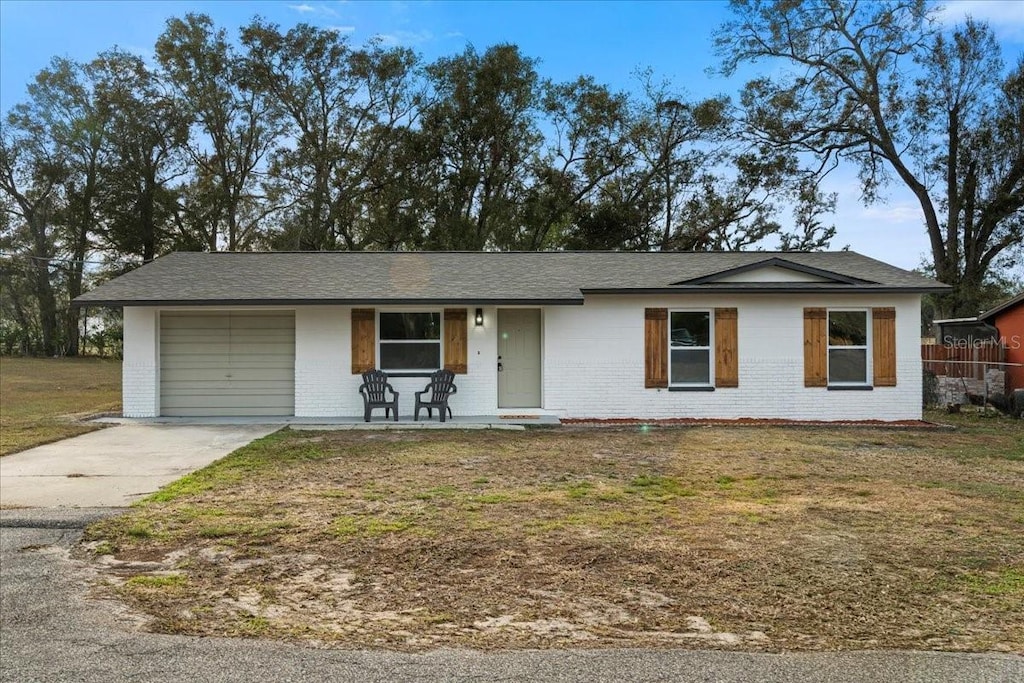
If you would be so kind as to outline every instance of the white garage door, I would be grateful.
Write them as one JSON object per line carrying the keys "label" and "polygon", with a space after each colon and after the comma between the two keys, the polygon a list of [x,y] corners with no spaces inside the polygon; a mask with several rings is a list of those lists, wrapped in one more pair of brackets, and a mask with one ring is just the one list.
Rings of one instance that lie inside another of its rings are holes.
{"label": "white garage door", "polygon": [[160,398],[161,414],[167,416],[286,416],[294,414],[295,325],[293,312],[252,313],[246,312],[163,312],[161,316],[160,339]]}

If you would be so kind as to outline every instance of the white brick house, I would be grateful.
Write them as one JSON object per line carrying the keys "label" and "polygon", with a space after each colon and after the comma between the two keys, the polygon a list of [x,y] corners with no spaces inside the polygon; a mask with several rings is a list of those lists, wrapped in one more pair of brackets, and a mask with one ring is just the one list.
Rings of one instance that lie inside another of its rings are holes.
{"label": "white brick house", "polygon": [[362,415],[361,373],[374,366],[386,370],[400,395],[400,413],[412,413],[412,392],[422,389],[430,372],[444,366],[457,372],[453,411],[462,415],[549,414],[564,418],[777,418],[801,420],[904,420],[921,418],[920,295],[945,289],[939,283],[854,253],[448,253],[334,252],[330,253],[182,253],[166,256],[77,298],[76,305],[124,307],[123,407],[126,417],[173,415],[245,415],[337,417]]}

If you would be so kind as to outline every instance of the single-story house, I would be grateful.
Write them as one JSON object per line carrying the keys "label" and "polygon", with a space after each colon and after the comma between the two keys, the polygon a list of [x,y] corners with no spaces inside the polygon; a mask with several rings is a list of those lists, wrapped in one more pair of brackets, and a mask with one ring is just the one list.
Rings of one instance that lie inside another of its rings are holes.
{"label": "single-story house", "polygon": [[338,417],[361,415],[360,373],[375,367],[387,371],[401,394],[401,413],[412,413],[412,392],[422,389],[430,372],[444,366],[457,373],[458,392],[449,403],[457,415],[551,415],[563,418],[775,418],[801,420],[904,420],[921,418],[920,302],[922,294],[947,289],[938,282],[852,252],[777,252],[651,253],[619,252],[354,252],[276,253],[172,253],[77,297],[75,305],[124,307],[123,412],[128,417],[227,415]]}

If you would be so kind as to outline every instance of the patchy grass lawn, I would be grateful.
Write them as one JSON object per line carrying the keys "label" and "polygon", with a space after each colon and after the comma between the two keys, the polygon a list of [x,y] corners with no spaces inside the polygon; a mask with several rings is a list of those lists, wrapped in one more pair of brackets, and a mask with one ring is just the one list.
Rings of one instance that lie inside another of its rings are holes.
{"label": "patchy grass lawn", "polygon": [[98,429],[98,425],[77,422],[83,416],[120,409],[121,361],[91,358],[28,358],[2,357],[0,361],[0,456]]}
{"label": "patchy grass lawn", "polygon": [[278,432],[164,489],[128,513],[90,528],[81,552],[102,569],[103,588],[150,616],[154,631],[314,640],[333,646],[420,649],[447,646],[490,648],[584,646],[723,647],[769,651],[862,648],[1024,651],[1024,422],[960,416],[957,430],[695,427],[640,430],[569,428],[505,432],[408,431]]}

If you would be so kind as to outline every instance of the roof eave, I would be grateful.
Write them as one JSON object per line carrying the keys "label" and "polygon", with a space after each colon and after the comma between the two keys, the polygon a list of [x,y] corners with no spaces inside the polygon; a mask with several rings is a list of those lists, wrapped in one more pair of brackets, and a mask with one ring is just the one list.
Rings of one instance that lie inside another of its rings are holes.
{"label": "roof eave", "polygon": [[983,312],[977,316],[978,320],[987,321],[1006,310],[1020,303],[1024,302],[1024,292],[1021,293],[998,305],[987,311]]}
{"label": "roof eave", "polygon": [[542,299],[518,298],[489,299],[483,298],[442,298],[420,299],[401,298],[383,299],[165,299],[155,300],[133,299],[83,299],[79,297],[71,302],[72,307],[128,307],[139,306],[151,307],[190,306],[205,307],[228,306],[332,306],[384,306],[399,305],[422,306],[483,306],[488,305],[511,306],[562,306],[583,305],[583,298],[548,298]]}
{"label": "roof eave", "polygon": [[945,319],[939,319],[933,320],[933,324],[943,324],[966,323],[976,323],[980,322],[980,317],[969,317]]}
{"label": "roof eave", "polygon": [[950,287],[946,285],[930,286],[888,286],[882,285],[874,286],[852,285],[817,285],[810,287],[785,286],[781,287],[766,287],[764,282],[743,286],[720,285],[710,286],[680,286],[649,288],[593,288],[580,290],[586,295],[671,294],[804,294],[836,293],[847,294],[936,294],[949,292]]}

